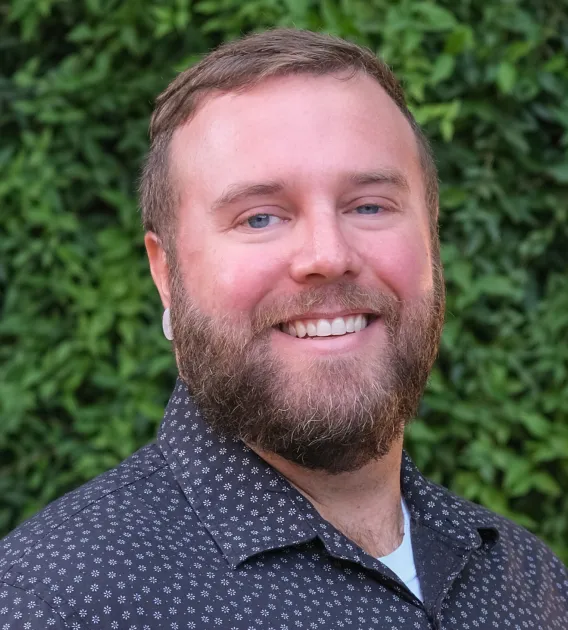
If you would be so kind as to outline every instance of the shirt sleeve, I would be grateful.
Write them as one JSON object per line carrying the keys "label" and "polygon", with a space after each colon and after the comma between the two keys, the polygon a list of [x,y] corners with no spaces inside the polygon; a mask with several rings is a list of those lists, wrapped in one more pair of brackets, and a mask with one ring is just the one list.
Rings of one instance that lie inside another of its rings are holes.
{"label": "shirt sleeve", "polygon": [[18,587],[0,583],[0,630],[73,630],[73,625],[68,625],[57,612],[38,596]]}

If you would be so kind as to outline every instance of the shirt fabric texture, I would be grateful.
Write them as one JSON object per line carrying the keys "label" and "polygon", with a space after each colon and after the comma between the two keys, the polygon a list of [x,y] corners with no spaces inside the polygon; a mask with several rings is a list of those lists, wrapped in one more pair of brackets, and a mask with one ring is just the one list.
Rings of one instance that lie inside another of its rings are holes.
{"label": "shirt fabric texture", "polygon": [[185,385],[178,379],[155,442],[142,448],[115,468],[56,501],[17,528],[0,543],[0,630],[151,630],[155,629],[306,630],[328,629],[441,630],[566,630],[568,626],[568,578],[566,569],[538,538],[503,518],[458,497],[423,478],[405,453],[401,474],[401,490],[410,514],[413,552],[423,597],[422,603],[388,567],[366,553],[322,518],[311,504],[280,475],[241,442],[219,438],[203,420]]}

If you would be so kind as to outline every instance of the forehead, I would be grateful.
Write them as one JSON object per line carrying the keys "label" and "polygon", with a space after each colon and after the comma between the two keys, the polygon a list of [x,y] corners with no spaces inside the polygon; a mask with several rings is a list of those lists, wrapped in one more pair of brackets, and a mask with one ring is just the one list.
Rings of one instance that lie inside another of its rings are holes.
{"label": "forehead", "polygon": [[174,177],[182,193],[191,191],[201,195],[240,180],[275,178],[313,185],[317,182],[331,181],[336,173],[347,170],[397,169],[409,180],[420,186],[421,174],[416,139],[408,121],[377,81],[367,76],[358,74],[352,77],[298,75],[270,78],[243,92],[217,93],[205,97],[190,121],[176,130],[172,139],[170,161]]}

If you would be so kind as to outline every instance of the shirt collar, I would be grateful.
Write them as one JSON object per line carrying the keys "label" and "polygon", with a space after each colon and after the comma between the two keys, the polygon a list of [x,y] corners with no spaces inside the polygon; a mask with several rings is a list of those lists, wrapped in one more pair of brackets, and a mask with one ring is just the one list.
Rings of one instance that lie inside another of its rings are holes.
{"label": "shirt collar", "polygon": [[192,507],[231,565],[236,566],[249,557],[262,552],[313,540],[317,535],[306,520],[307,516],[289,498],[287,485],[279,474],[240,441],[219,437],[203,419],[185,384],[178,378],[158,433],[158,445]]}
{"label": "shirt collar", "polygon": [[[158,433],[158,445],[190,504],[231,565],[235,567],[251,556],[267,551],[319,539],[332,555],[358,562],[362,561],[359,549],[319,516],[315,508],[276,471],[240,441],[219,437],[203,419],[185,384],[178,378]],[[485,542],[496,543],[497,532],[474,507],[423,477],[405,452],[400,476],[402,492],[414,523],[425,527],[459,549],[470,550],[480,546]]]}
{"label": "shirt collar", "polygon": [[478,547],[483,543],[491,546],[497,542],[499,535],[492,519],[484,509],[454,495],[445,488],[434,483],[424,477],[419,471],[406,452],[403,452],[401,476],[401,483],[402,493],[414,521],[423,526],[452,541],[455,546],[465,549],[472,549]]}

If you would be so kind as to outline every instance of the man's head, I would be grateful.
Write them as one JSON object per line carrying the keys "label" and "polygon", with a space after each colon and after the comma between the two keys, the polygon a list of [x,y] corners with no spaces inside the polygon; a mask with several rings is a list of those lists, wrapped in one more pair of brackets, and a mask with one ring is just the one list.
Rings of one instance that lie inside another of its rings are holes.
{"label": "man's head", "polygon": [[336,472],[352,470],[386,454],[416,410],[438,348],[443,318],[444,295],[437,234],[437,176],[428,144],[405,106],[403,93],[391,72],[371,52],[335,38],[303,31],[279,30],[252,36],[221,48],[178,77],[159,98],[152,122],[152,144],[141,185],[141,202],[152,273],[165,306],[171,307],[177,365],[210,423],[220,431],[306,466]]}

